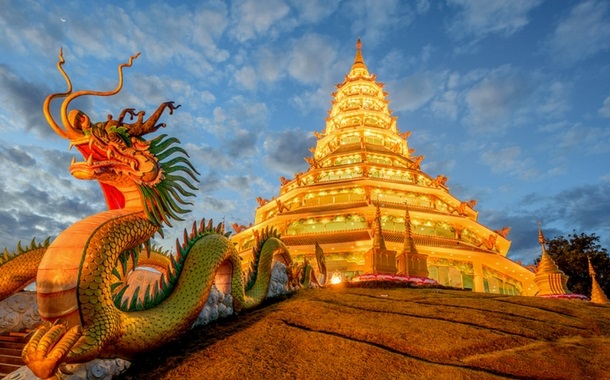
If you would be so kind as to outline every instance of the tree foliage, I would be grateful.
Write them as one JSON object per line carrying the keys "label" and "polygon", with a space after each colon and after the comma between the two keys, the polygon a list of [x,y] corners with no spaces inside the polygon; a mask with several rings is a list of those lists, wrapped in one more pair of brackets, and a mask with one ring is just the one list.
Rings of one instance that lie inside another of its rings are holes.
{"label": "tree foliage", "polygon": [[[546,240],[547,252],[557,265],[569,278],[567,285],[569,290],[577,294],[582,294],[589,297],[591,293],[592,280],[589,274],[587,257],[589,257],[596,273],[597,281],[607,296],[610,295],[610,257],[606,248],[602,247],[599,242],[601,238],[594,233],[590,235],[582,233],[579,236],[574,229],[573,234],[569,234],[567,239],[563,236],[558,236],[550,240]],[[541,256],[534,261],[536,265],[540,262]]]}

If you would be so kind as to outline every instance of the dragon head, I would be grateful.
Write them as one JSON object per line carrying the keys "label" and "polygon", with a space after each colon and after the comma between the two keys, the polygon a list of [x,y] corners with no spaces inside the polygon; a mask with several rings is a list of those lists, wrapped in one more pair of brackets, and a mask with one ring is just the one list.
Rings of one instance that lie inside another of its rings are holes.
{"label": "dragon head", "polygon": [[[69,89],[65,92],[49,95],[44,102],[44,114],[51,128],[60,136],[69,140],[71,148],[76,146],[86,160],[77,162],[74,158],[70,166],[70,172],[75,178],[100,181],[109,209],[141,207],[153,223],[160,225],[164,223],[170,225],[170,218],[182,220],[179,215],[188,212],[179,205],[192,204],[184,201],[184,197],[194,196],[186,189],[197,190],[190,180],[197,181],[196,177],[197,171],[189,161],[187,152],[177,145],[179,140],[162,135],[147,141],[143,136],[156,131],[166,125],[158,122],[166,108],[170,114],[179,107],[172,102],[162,103],[148,120],[144,120],[145,111],[136,112],[131,108],[124,109],[116,120],[109,114],[106,121],[93,123],[87,114],[80,110],[68,110],[70,102],[80,96],[86,95],[109,96],[116,94],[121,90],[123,82],[123,67],[130,67],[139,53],[131,57],[128,62],[118,66],[119,82],[114,90],[105,92],[91,91],[78,91],[73,93],[71,81],[63,69],[64,60],[61,50],[58,68],[66,80]],[[56,123],[50,112],[50,104],[54,98],[64,98],[60,111],[63,128]]]}

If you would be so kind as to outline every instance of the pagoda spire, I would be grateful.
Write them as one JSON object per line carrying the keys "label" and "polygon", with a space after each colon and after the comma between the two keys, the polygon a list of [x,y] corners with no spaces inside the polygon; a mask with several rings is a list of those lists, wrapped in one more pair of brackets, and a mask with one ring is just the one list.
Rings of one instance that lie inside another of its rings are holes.
{"label": "pagoda spire", "polygon": [[377,249],[386,250],[385,240],[384,240],[383,236],[381,219],[380,206],[377,202],[375,218],[374,221],[374,234],[373,247]]}
{"label": "pagoda spire", "polygon": [[589,273],[592,279],[592,288],[590,300],[594,303],[601,304],[606,304],[610,303],[610,302],[602,289],[596,279],[596,274],[593,267],[589,256],[587,256]]}
{"label": "pagoda spire", "polygon": [[352,67],[350,71],[350,76],[356,76],[362,74],[368,75],[369,73],[364,61],[362,54],[362,43],[359,37],[356,43],[356,53]]}
{"label": "pagoda spire", "polygon": [[540,262],[538,263],[534,282],[538,285],[539,291],[537,295],[542,296],[556,295],[571,294],[567,287],[568,276],[561,271],[548,253],[545,246],[546,241],[539,223],[538,226],[538,238],[541,246],[542,254]]}
{"label": "pagoda spire", "polygon": [[413,240],[411,226],[411,222],[409,212],[408,205],[406,205],[405,210],[405,234],[403,244],[403,252],[417,254],[418,252]]}

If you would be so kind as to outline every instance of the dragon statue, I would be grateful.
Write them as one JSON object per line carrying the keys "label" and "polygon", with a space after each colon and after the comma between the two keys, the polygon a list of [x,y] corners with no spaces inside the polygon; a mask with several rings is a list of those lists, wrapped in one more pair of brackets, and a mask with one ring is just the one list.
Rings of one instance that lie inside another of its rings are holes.
{"label": "dragon statue", "polygon": [[[68,109],[70,102],[81,95],[112,96],[121,90],[123,83],[123,67],[130,67],[137,54],[118,67],[118,84],[112,92],[72,91],[72,82],[62,67],[65,62],[61,50],[57,67],[67,83],[67,92],[49,95],[44,102],[44,112],[47,122],[58,135],[68,140],[86,159],[81,162],[72,161],[70,171],[74,178],[99,181],[109,210],[88,217],[68,227],[51,242],[32,245],[0,259],[0,299],[20,289],[36,278],[39,312],[44,321],[36,330],[23,351],[23,360],[36,376],[46,379],[57,375],[64,364],[81,363],[97,358],[116,357],[131,360],[138,353],[157,348],[190,328],[199,315],[215,282],[226,284],[233,298],[233,308],[237,311],[258,306],[266,296],[273,260],[279,260],[289,266],[292,262],[289,252],[273,229],[259,232],[254,250],[255,261],[247,276],[243,276],[240,259],[222,224],[214,227],[212,221],[195,223],[191,232],[185,231],[183,241],[177,240],[175,255],[166,255],[157,251],[149,240],[156,234],[163,236],[163,228],[189,211],[187,198],[194,195],[197,171],[189,161],[188,155],[176,139],[163,134],[146,141],[144,136],[166,126],[157,122],[166,109],[171,115],[178,107],[172,102],[162,103],[150,118],[144,121],[144,112],[135,113],[133,109],[124,109],[116,120],[110,114],[106,122],[92,123],[84,111]],[[127,291],[130,272],[141,264],[159,270],[160,276],[143,290]],[[56,98],[64,98],[60,108],[61,126],[52,117],[50,104]],[[4,272],[12,271],[10,285],[5,286]]]}

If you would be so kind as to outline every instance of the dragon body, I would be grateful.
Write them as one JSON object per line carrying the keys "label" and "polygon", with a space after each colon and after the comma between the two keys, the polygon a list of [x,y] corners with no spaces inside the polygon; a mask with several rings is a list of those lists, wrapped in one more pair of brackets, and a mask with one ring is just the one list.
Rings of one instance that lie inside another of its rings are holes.
{"label": "dragon body", "polygon": [[[99,181],[108,205],[108,210],[88,217],[72,225],[58,235],[52,243],[31,247],[38,251],[36,281],[40,316],[46,321],[35,332],[23,352],[23,359],[34,374],[42,378],[50,378],[56,374],[62,364],[86,362],[98,357],[118,357],[130,359],[137,354],[160,346],[190,328],[202,309],[215,282],[229,284],[235,310],[247,309],[259,305],[266,295],[269,284],[272,261],[279,260],[290,266],[292,258],[274,230],[266,230],[258,235],[255,251],[256,262],[244,284],[240,258],[221,224],[216,227],[203,221],[177,242],[175,254],[168,256],[151,249],[150,240],[156,233],[163,235],[163,224],[171,225],[171,220],[182,220],[181,215],[188,212],[186,199],[193,195],[197,173],[177,139],[162,135],[147,141],[142,137],[166,125],[156,123],[166,109],[171,113],[179,107],[170,102],[163,103],[147,121],[143,120],[144,112],[134,113],[133,109],[125,109],[116,120],[109,116],[106,122],[93,124],[84,112],[77,110],[68,111],[68,103],[80,95],[111,96],[122,88],[122,69],[132,64],[133,57],[126,63],[119,66],[119,83],[115,90],[106,92],[81,91],[73,93],[71,81],[61,66],[64,62],[61,52],[58,68],[67,82],[68,90],[64,93],[49,95],[44,104],[45,117],[57,134],[69,140],[85,157],[85,162],[71,162],[70,171],[75,178]],[[159,278],[144,289],[139,288],[127,293],[129,272],[138,266],[138,262],[160,271]],[[57,98],[65,98],[61,107],[62,128],[57,124],[50,113],[50,102]],[[131,124],[125,122],[126,115],[138,118]],[[4,290],[8,295],[19,286]]]}
{"label": "dragon body", "polygon": [[0,256],[0,300],[4,299],[16,292],[22,289],[35,280],[38,266],[49,244],[49,238],[39,245],[33,240],[30,245],[24,248],[19,243],[15,252],[10,252],[5,248],[3,253]]}

